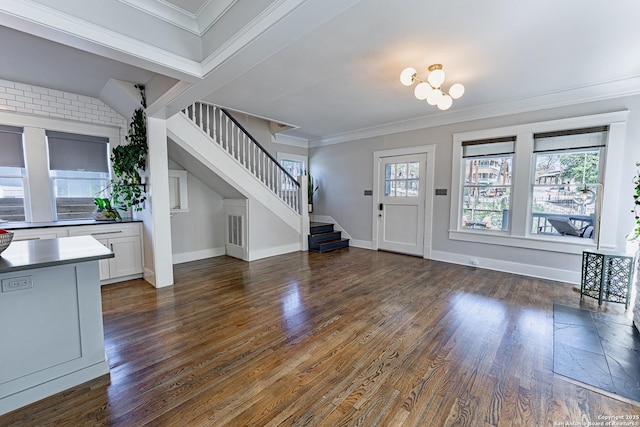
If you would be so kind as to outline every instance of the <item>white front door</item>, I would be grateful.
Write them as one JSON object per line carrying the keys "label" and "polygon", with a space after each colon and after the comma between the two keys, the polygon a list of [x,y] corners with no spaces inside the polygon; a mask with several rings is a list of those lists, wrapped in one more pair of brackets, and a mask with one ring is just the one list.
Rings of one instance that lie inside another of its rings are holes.
{"label": "white front door", "polygon": [[378,209],[378,249],[422,256],[424,251],[425,198],[426,192],[426,165],[427,157],[425,153],[408,155],[381,157],[379,162]]}

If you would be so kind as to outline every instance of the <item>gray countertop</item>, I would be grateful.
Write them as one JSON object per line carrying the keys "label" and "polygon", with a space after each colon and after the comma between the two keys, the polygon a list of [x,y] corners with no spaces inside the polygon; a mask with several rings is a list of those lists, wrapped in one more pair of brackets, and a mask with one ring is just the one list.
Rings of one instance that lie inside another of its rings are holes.
{"label": "gray countertop", "polygon": [[0,255],[0,274],[17,271],[54,266],[58,265],[113,258],[114,254],[91,236],[78,236],[49,239],[12,242],[8,248]]}
{"label": "gray countertop", "polygon": [[4,222],[0,221],[0,229],[13,230],[39,228],[66,227],[76,226],[91,225],[119,224],[141,222],[140,220],[105,221],[99,221],[91,219],[84,220],[73,220],[63,221],[41,222],[34,223],[32,222]]}

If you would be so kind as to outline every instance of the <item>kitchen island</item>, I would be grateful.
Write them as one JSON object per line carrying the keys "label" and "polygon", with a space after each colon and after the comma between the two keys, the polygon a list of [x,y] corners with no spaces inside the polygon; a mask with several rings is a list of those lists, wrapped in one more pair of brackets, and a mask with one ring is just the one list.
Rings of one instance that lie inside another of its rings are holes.
{"label": "kitchen island", "polygon": [[113,258],[113,253],[106,248],[91,236],[79,236],[54,239],[13,242],[0,256],[0,405],[0,415],[110,372],[105,353],[99,271],[99,260]]}

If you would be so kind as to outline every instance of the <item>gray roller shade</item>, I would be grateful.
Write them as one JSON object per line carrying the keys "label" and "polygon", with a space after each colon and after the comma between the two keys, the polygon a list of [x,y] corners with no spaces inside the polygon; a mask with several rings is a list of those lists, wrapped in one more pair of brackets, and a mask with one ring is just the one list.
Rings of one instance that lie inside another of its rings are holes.
{"label": "gray roller shade", "polygon": [[23,128],[19,127],[0,125],[0,167],[17,167],[24,168],[25,166],[23,148]]}
{"label": "gray roller shade", "polygon": [[108,138],[51,131],[46,131],[48,141],[49,155],[49,166],[51,170],[83,171],[102,172],[108,173],[109,169],[108,162]]}
{"label": "gray roller shade", "polygon": [[540,152],[566,150],[573,149],[575,150],[597,148],[606,146],[608,131],[608,126],[560,131],[534,134],[534,152]]}
{"label": "gray roller shade", "polygon": [[516,136],[509,136],[511,137],[495,138],[483,140],[466,141],[462,142],[463,156],[464,158],[471,157],[494,156],[499,155],[514,154]]}

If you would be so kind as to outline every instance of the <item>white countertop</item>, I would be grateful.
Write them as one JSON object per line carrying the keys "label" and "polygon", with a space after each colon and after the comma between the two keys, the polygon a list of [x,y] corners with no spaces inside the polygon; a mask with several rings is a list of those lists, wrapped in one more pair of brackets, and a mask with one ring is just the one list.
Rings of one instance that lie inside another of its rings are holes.
{"label": "white countertop", "polygon": [[8,248],[0,255],[0,274],[16,271],[89,261],[115,257],[113,253],[91,236],[77,236],[52,239],[21,241],[12,242]]}

